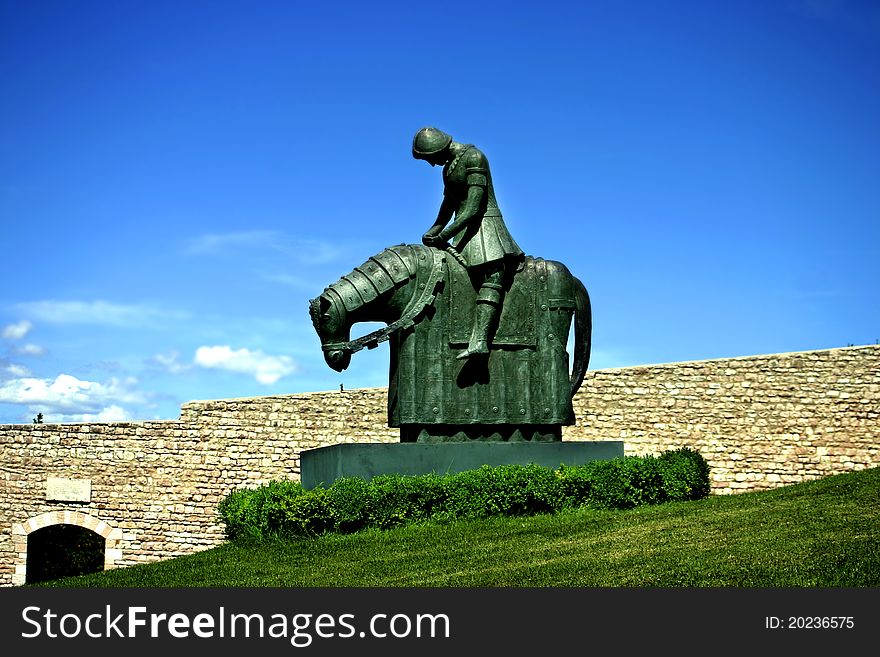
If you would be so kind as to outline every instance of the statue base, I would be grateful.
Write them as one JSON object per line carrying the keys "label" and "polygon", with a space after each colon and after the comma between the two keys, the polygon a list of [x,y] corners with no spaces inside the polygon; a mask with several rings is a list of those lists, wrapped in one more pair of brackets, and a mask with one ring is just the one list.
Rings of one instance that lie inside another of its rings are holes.
{"label": "statue base", "polygon": [[568,442],[524,442],[512,442],[372,443],[341,444],[303,451],[300,456],[301,481],[305,489],[331,485],[336,479],[343,477],[360,477],[366,479],[385,474],[420,475],[433,473],[441,475],[476,469],[482,466],[519,465],[535,464],[555,469],[562,465],[579,465],[596,460],[608,460],[624,456],[624,441]]}
{"label": "statue base", "polygon": [[466,425],[458,424],[405,424],[400,427],[401,442],[405,443],[416,442],[420,443],[465,442],[481,441],[490,442],[558,442],[562,440],[562,425],[558,424],[537,425],[495,424],[483,424]]}

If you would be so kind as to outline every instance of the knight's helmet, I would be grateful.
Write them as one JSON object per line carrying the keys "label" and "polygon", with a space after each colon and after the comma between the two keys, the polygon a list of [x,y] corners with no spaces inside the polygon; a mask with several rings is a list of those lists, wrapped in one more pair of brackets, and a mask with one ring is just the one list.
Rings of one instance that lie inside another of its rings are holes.
{"label": "knight's helmet", "polygon": [[442,151],[448,147],[452,140],[451,136],[440,130],[432,127],[424,127],[416,133],[413,140],[412,151],[413,157],[417,159],[422,159],[438,153]]}

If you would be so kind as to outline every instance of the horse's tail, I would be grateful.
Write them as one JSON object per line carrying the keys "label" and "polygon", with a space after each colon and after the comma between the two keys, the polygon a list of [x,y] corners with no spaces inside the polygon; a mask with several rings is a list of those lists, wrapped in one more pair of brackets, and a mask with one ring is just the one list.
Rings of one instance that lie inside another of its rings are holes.
{"label": "horse's tail", "polygon": [[588,368],[591,351],[591,338],[592,326],[591,305],[589,295],[583,283],[573,275],[572,279],[575,290],[575,300],[576,304],[575,315],[574,358],[571,375],[571,398],[575,395],[582,383]]}

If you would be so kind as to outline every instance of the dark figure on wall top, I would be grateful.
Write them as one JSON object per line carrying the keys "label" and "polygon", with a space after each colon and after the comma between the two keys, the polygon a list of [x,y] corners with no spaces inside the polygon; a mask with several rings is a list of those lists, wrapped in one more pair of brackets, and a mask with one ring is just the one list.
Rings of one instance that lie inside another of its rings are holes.
{"label": "dark figure on wall top", "polygon": [[425,245],[445,250],[467,268],[478,290],[473,324],[467,349],[456,357],[464,360],[471,356],[488,356],[492,331],[497,322],[509,282],[524,254],[510,234],[504,222],[495,197],[491,174],[486,156],[476,146],[455,142],[449,134],[432,127],[424,127],[416,133],[413,140],[412,153],[414,158],[424,160],[433,166],[443,165],[444,195],[436,220],[423,236],[422,241]]}

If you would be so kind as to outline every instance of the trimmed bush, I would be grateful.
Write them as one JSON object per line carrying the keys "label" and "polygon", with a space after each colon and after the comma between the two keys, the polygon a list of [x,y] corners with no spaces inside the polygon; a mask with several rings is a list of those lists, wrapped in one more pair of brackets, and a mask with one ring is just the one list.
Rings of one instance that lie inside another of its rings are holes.
{"label": "trimmed bush", "polygon": [[629,479],[628,469],[626,465],[626,458],[601,463],[593,469],[591,495],[588,501],[594,505],[611,508],[628,508],[634,506],[632,499],[634,495]]}
{"label": "trimmed bush", "polygon": [[704,457],[695,450],[686,447],[676,450],[664,452],[658,458],[663,474],[665,488],[668,500],[682,501],[700,499],[709,495],[710,489],[709,466]]}
{"label": "trimmed bush", "polygon": [[450,517],[479,518],[499,515],[510,516],[529,515],[554,512],[560,508],[561,496],[560,484],[553,470],[532,464],[525,466],[508,465],[495,467],[485,466],[478,469],[447,476],[445,483],[447,492],[446,512]]}
{"label": "trimmed bush", "polygon": [[371,494],[371,488],[368,482],[361,478],[355,477],[345,477],[339,479],[328,489],[331,512],[334,526],[336,530],[342,533],[350,533],[358,531],[366,527],[369,521],[369,507],[365,502]]}
{"label": "trimmed bush", "polygon": [[329,490],[317,488],[304,493],[296,495],[286,500],[281,500],[278,506],[281,514],[277,529],[271,526],[272,533],[284,536],[308,536],[320,534],[337,529],[338,525],[335,521]]}
{"label": "trimmed bush", "polygon": [[340,478],[327,488],[303,489],[299,482],[285,481],[273,482],[255,489],[234,491],[220,503],[219,514],[230,540],[317,535],[328,532],[351,533],[367,528],[385,529],[408,523],[499,516],[524,516],[589,506],[617,509],[626,509],[646,504],[699,499],[709,494],[709,468],[704,458],[695,451],[685,448],[655,456],[625,457],[577,466],[563,466],[554,470],[537,465],[486,467],[443,476],[433,474],[418,476],[384,475],[369,480],[353,477]]}
{"label": "trimmed bush", "polygon": [[285,509],[297,498],[307,493],[300,483],[286,480],[272,482],[254,489],[242,489],[234,491],[220,502],[218,510],[225,527],[225,532],[230,539],[265,539],[281,533],[282,528],[286,526],[285,520],[287,513]]}
{"label": "trimmed bush", "polygon": [[[375,477],[368,482],[368,493],[361,502],[367,508],[369,526],[383,529],[392,527],[409,522],[418,522],[429,518],[442,507],[447,495],[441,477],[432,474],[415,477],[408,477],[396,475],[386,475]],[[331,490],[336,486],[331,484]]]}

